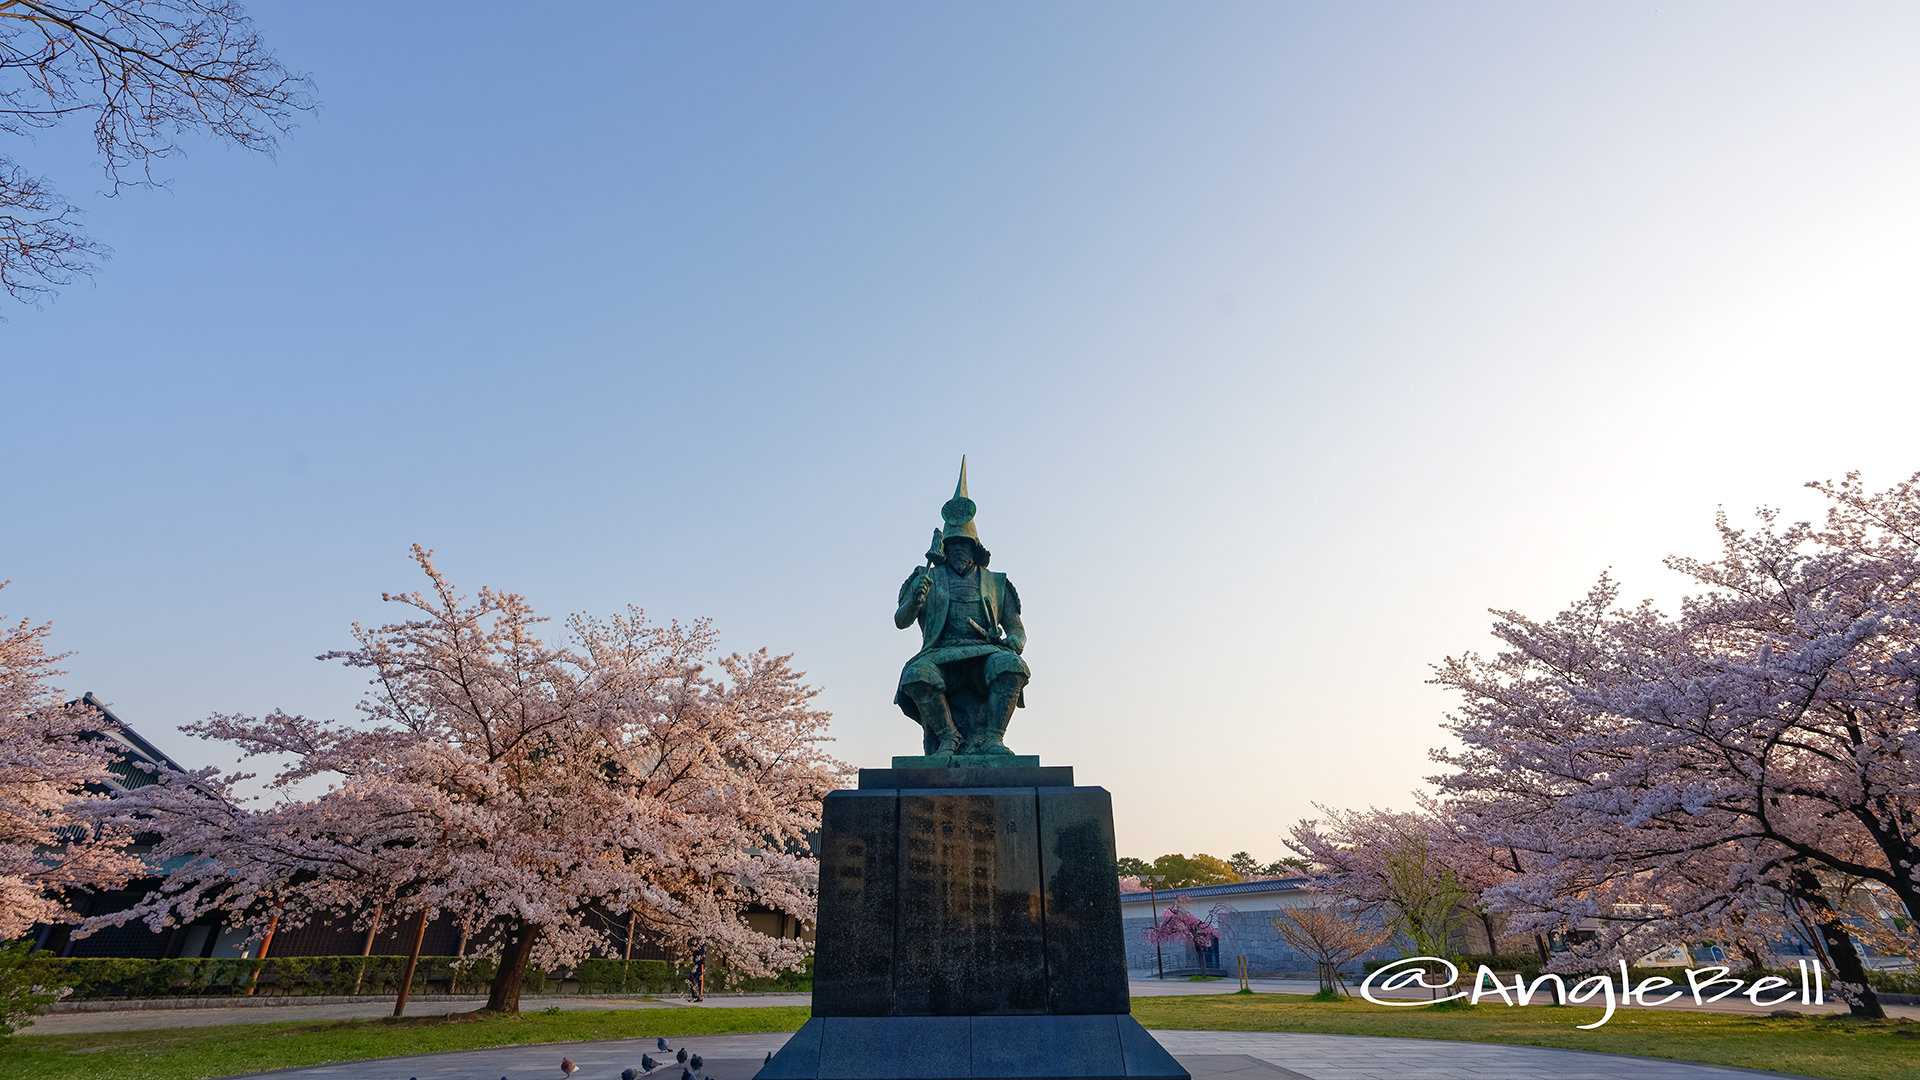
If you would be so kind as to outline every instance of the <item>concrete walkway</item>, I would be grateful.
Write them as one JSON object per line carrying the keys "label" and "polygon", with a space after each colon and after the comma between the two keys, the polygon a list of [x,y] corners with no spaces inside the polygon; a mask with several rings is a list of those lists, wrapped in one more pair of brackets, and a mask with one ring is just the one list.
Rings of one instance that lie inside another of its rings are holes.
{"label": "concrete walkway", "polygon": [[[255,1003],[207,1007],[68,1012],[39,1017],[27,1033],[39,1035],[284,1022],[318,1022],[391,1016],[392,998],[369,998],[320,1004],[266,1003],[276,999],[258,999]],[[753,995],[712,995],[697,1004],[680,998],[628,998],[570,995],[526,996],[522,1002],[522,1011],[533,1012],[553,1006],[567,1011],[609,1009],[723,1008],[811,1005],[810,994],[757,994]],[[1192,982],[1181,980],[1134,979],[1129,988],[1132,997],[1232,994],[1236,981]],[[408,1006],[409,1017],[472,1011],[485,1002],[484,996],[414,1000]],[[1689,1002],[1647,1008],[1763,1015],[1773,1010],[1754,1007],[1743,999],[1729,999],[1696,1007]],[[1314,982],[1255,979],[1250,983],[1256,993],[1310,994],[1318,990]],[[1830,1000],[1823,1006],[1786,1006],[1806,1014],[1845,1013],[1846,1005]],[[1920,1020],[1920,1006],[1885,1006],[1890,1017]],[[1393,995],[1412,999],[1419,994]],[[1643,1007],[1621,1004],[1622,1009]]]}
{"label": "concrete walkway", "polygon": [[1550,1048],[1379,1037],[1283,1033],[1162,1031],[1152,1032],[1198,1080],[1275,1080],[1301,1078],[1308,1080],[1732,1080],[1740,1076],[1788,1076],[1727,1067]]}
{"label": "concrete walkway", "polygon": [[[350,1019],[367,1019],[392,1016],[393,998],[369,997],[362,1000],[321,1004],[267,1004],[207,1007],[70,1012],[38,1017],[25,1034],[42,1035],[266,1023],[311,1023]],[[527,996],[522,998],[522,1012],[536,1012],[552,1006],[565,1011],[623,1009],[725,1008],[810,1005],[809,994],[767,994],[763,995],[709,996],[698,1004],[681,999],[589,997],[577,995]],[[411,1000],[405,1013],[409,1016],[433,1016],[476,1010],[487,1001],[484,996]]]}
{"label": "concrete walkway", "polygon": [[[1153,1033],[1197,1080],[1603,1080],[1733,1080],[1740,1077],[1791,1075],[1558,1049],[1356,1036],[1226,1032],[1157,1031]],[[581,1067],[572,1080],[618,1080],[622,1069],[639,1067],[641,1053],[659,1054],[650,1038],[471,1050],[287,1069],[252,1075],[287,1080],[553,1080],[562,1080],[559,1063],[564,1055]],[[705,1058],[704,1080],[750,1080],[768,1054],[784,1044],[786,1034],[689,1036],[683,1045]],[[656,1077],[677,1076],[678,1066],[658,1070]]]}

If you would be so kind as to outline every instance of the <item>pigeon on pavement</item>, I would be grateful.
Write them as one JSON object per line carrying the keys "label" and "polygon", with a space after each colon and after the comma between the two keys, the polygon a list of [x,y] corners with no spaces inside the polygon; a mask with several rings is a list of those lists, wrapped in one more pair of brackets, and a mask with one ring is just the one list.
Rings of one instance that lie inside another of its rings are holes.
{"label": "pigeon on pavement", "polygon": [[646,1073],[650,1073],[654,1070],[660,1067],[661,1063],[657,1062],[648,1055],[643,1053],[641,1061],[643,1069]]}
{"label": "pigeon on pavement", "polygon": [[635,1080],[639,1074],[630,1067],[623,1070],[620,1075],[621,1080]]}
{"label": "pigeon on pavement", "polygon": [[563,1073],[563,1077],[570,1077],[580,1067],[569,1058],[563,1056],[560,1067]]}
{"label": "pigeon on pavement", "polygon": [[675,1060],[679,1063],[685,1066],[689,1059],[689,1054],[687,1048],[683,1047],[677,1052]]}
{"label": "pigeon on pavement", "polygon": [[670,1050],[666,1040],[662,1037],[657,1037],[656,1040],[657,1048],[663,1052],[666,1052]]}
{"label": "pigeon on pavement", "polygon": [[696,1053],[691,1056],[690,1061],[691,1069],[696,1073],[703,1071],[703,1060],[700,1055]]}

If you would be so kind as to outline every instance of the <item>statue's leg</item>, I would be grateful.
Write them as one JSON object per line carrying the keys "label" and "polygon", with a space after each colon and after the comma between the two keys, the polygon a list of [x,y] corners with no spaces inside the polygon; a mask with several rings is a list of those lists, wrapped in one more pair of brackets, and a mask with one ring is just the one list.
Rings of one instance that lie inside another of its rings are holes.
{"label": "statue's leg", "polygon": [[930,756],[944,756],[953,754],[958,748],[959,734],[956,730],[945,694],[928,683],[914,682],[906,685],[903,690],[913,701],[919,712],[924,735],[923,744]]}
{"label": "statue's leg", "polygon": [[978,691],[970,689],[955,697],[950,690],[949,702],[952,709],[955,726],[961,737],[959,754],[970,755],[985,752],[981,749],[991,727],[988,711],[986,687],[982,686]]}
{"label": "statue's leg", "polygon": [[1017,672],[1008,671],[998,676],[991,685],[987,718],[988,729],[980,749],[980,753],[1002,755],[1014,753],[1003,741],[1021,692],[1028,679]]}
{"label": "statue's leg", "polygon": [[978,754],[991,727],[987,705],[990,690],[985,671],[985,658],[975,658],[941,667],[955,727],[961,737],[959,753],[963,755]]}

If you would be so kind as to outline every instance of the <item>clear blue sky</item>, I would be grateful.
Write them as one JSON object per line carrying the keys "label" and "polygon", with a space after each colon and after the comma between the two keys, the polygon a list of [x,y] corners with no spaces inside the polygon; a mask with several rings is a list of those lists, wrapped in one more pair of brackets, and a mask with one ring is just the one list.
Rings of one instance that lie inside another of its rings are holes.
{"label": "clear blue sky", "polygon": [[1283,852],[1277,836],[1314,803],[1407,805],[1449,702],[1425,681],[1431,661],[1490,644],[1488,606],[1552,613],[1612,566],[1633,597],[1677,595],[1661,555],[1712,551],[1715,507],[1814,509],[1797,485],[1860,467],[1880,486],[1920,469],[1909,403],[1920,386],[1920,10],[1909,4],[575,4],[296,4],[249,5],[288,66],[313,73],[322,103],[271,161],[201,143],[163,169],[171,187],[106,199],[82,129],[7,148],[82,204],[114,259],[42,311],[11,304],[0,330],[0,422],[6,434],[0,613],[53,621],[73,675],[182,761],[222,760],[172,730],[217,710],[350,715],[359,680],[311,658],[385,616],[379,592],[412,588],[406,545],[426,543],[459,583],[516,589],[549,614],[641,604],[660,618],[714,616],[729,647],[793,651],[835,715],[841,756],[871,766],[918,744],[890,697],[914,637],[890,625],[896,587],[917,561],[966,452],[983,536],[1025,600],[1035,681],[1008,740],[1115,792],[1122,854]]}

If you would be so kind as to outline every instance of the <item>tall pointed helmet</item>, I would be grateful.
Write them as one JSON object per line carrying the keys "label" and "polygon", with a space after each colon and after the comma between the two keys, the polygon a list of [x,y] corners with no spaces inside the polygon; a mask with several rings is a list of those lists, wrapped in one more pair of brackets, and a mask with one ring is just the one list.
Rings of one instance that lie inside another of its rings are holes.
{"label": "tall pointed helmet", "polygon": [[977,564],[984,568],[989,563],[990,553],[981,542],[973,520],[977,509],[976,504],[968,497],[966,463],[964,454],[954,496],[940,508],[944,528],[936,529],[927,558],[936,563],[945,561],[944,549],[946,541],[960,536],[972,541],[978,553]]}

